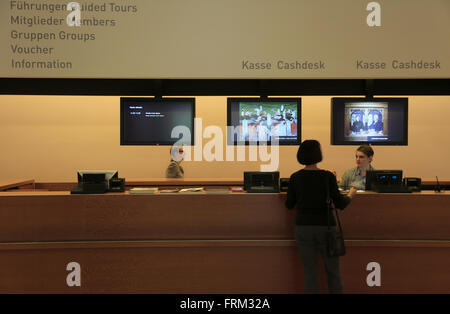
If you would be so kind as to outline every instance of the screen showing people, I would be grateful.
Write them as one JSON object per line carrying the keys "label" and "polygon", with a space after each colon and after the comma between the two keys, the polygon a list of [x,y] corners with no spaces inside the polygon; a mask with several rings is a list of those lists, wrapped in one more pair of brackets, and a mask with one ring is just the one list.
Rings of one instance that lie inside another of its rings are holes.
{"label": "screen showing people", "polygon": [[164,98],[160,99],[144,98],[121,98],[121,145],[171,145],[178,141],[183,141],[178,143],[188,145],[194,144],[194,132],[195,98]]}
{"label": "screen showing people", "polygon": [[233,127],[230,131],[232,134],[233,143],[257,143],[278,141],[279,144],[298,144],[300,137],[300,99],[289,99],[285,100],[281,99],[259,100],[261,99],[228,99],[228,126]]}
{"label": "screen showing people", "polygon": [[345,103],[345,116],[347,128],[344,128],[344,135],[346,140],[351,140],[355,139],[362,140],[373,140],[378,137],[385,139],[389,136],[388,131],[388,117],[389,113],[388,104],[380,102],[368,103],[350,103]]}
{"label": "screen showing people", "polygon": [[360,144],[364,143],[394,145],[407,145],[407,109],[408,103],[406,98],[376,99],[371,100],[350,98],[346,99],[342,98],[332,98],[332,144]]}

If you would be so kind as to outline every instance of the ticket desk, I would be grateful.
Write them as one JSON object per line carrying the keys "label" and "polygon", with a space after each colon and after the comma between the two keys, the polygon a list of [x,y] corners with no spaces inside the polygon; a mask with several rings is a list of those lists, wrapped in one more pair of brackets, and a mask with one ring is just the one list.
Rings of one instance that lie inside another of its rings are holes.
{"label": "ticket desk", "polygon": [[[5,188],[0,194],[0,293],[256,293],[301,293],[303,289],[303,272],[294,239],[295,210],[287,210],[284,206],[286,194],[253,194],[245,193],[211,194],[201,192],[185,194],[132,195],[128,192],[97,195],[70,195],[69,190],[58,190],[69,184],[31,182],[22,179],[27,184]],[[352,202],[341,214],[348,255],[341,258],[341,269],[345,293],[450,293],[450,192],[423,191],[419,193],[399,194],[358,193]],[[164,179],[154,180],[127,180],[129,186],[201,186],[207,187],[243,184],[240,180],[185,180],[170,182]],[[75,261],[80,267],[81,286],[69,286],[66,280],[72,269],[66,266]],[[371,286],[372,263],[376,262],[379,267],[380,286]],[[321,284],[326,292],[326,278],[321,266]]]}

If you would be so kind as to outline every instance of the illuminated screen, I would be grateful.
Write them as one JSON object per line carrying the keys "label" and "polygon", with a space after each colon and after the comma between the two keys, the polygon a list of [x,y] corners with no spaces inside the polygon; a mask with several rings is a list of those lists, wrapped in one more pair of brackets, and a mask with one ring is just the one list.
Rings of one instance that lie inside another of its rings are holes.
{"label": "illuminated screen", "polygon": [[172,145],[176,143],[186,145],[194,145],[194,127],[195,105],[195,98],[164,98],[160,99],[146,98],[121,98],[121,107],[120,111],[121,119],[121,145]]}
{"label": "illuminated screen", "polygon": [[355,145],[364,143],[378,145],[408,145],[408,98],[375,98],[371,99],[357,98],[332,98],[332,115],[331,140],[333,145]]}
{"label": "illuminated screen", "polygon": [[238,144],[265,143],[273,145],[275,141],[281,145],[296,145],[300,143],[301,137],[301,98],[228,98],[228,130],[227,134],[228,144]]}

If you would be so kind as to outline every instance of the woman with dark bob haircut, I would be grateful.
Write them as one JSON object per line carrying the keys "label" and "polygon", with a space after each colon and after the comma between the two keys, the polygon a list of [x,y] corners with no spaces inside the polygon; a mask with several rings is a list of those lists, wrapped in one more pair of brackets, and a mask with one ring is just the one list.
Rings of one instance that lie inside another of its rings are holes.
{"label": "woman with dark bob haircut", "polygon": [[329,222],[333,229],[337,226],[332,212],[328,210],[327,201],[327,194],[332,199],[336,208],[343,209],[349,204],[356,192],[356,188],[351,188],[347,196],[341,195],[339,191],[335,175],[331,172],[317,168],[317,163],[322,162],[322,155],[320,143],[315,140],[304,140],[298,149],[297,158],[298,162],[306,167],[291,175],[285,204],[288,209],[297,208],[295,232],[296,240],[304,270],[305,293],[320,293],[319,289],[317,260],[319,251],[324,262],[328,281],[328,288],[330,293],[342,293],[343,289],[339,267],[339,257],[328,257],[326,251],[326,234]]}

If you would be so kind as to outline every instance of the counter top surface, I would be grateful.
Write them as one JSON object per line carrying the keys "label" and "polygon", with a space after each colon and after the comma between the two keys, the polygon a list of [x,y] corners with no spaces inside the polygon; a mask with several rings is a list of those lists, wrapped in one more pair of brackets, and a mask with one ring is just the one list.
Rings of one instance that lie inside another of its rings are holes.
{"label": "counter top surface", "polygon": [[26,185],[34,184],[36,182],[32,179],[8,179],[6,180],[0,180],[0,191],[4,190],[18,187]]}
{"label": "counter top surface", "polygon": [[[158,192],[151,194],[132,194],[128,191],[124,192],[120,192],[100,194],[70,194],[70,191],[51,191],[29,190],[18,190],[16,191],[8,191],[0,192],[0,197],[11,196],[69,196],[73,197],[90,195],[99,197],[122,196],[138,196],[136,197],[145,196],[176,196],[187,195],[219,196],[221,195],[234,197],[238,195],[243,196],[251,196],[256,197],[259,195],[286,195],[286,192],[276,193],[252,193],[240,192],[218,193],[208,193],[204,191],[200,192],[182,192],[162,193]],[[370,191],[366,191],[362,192],[358,192],[356,197],[361,196],[363,197],[369,195],[400,195],[413,197],[426,196],[450,196],[450,191],[444,191],[439,193],[432,191],[426,191],[410,193],[378,193]]]}

